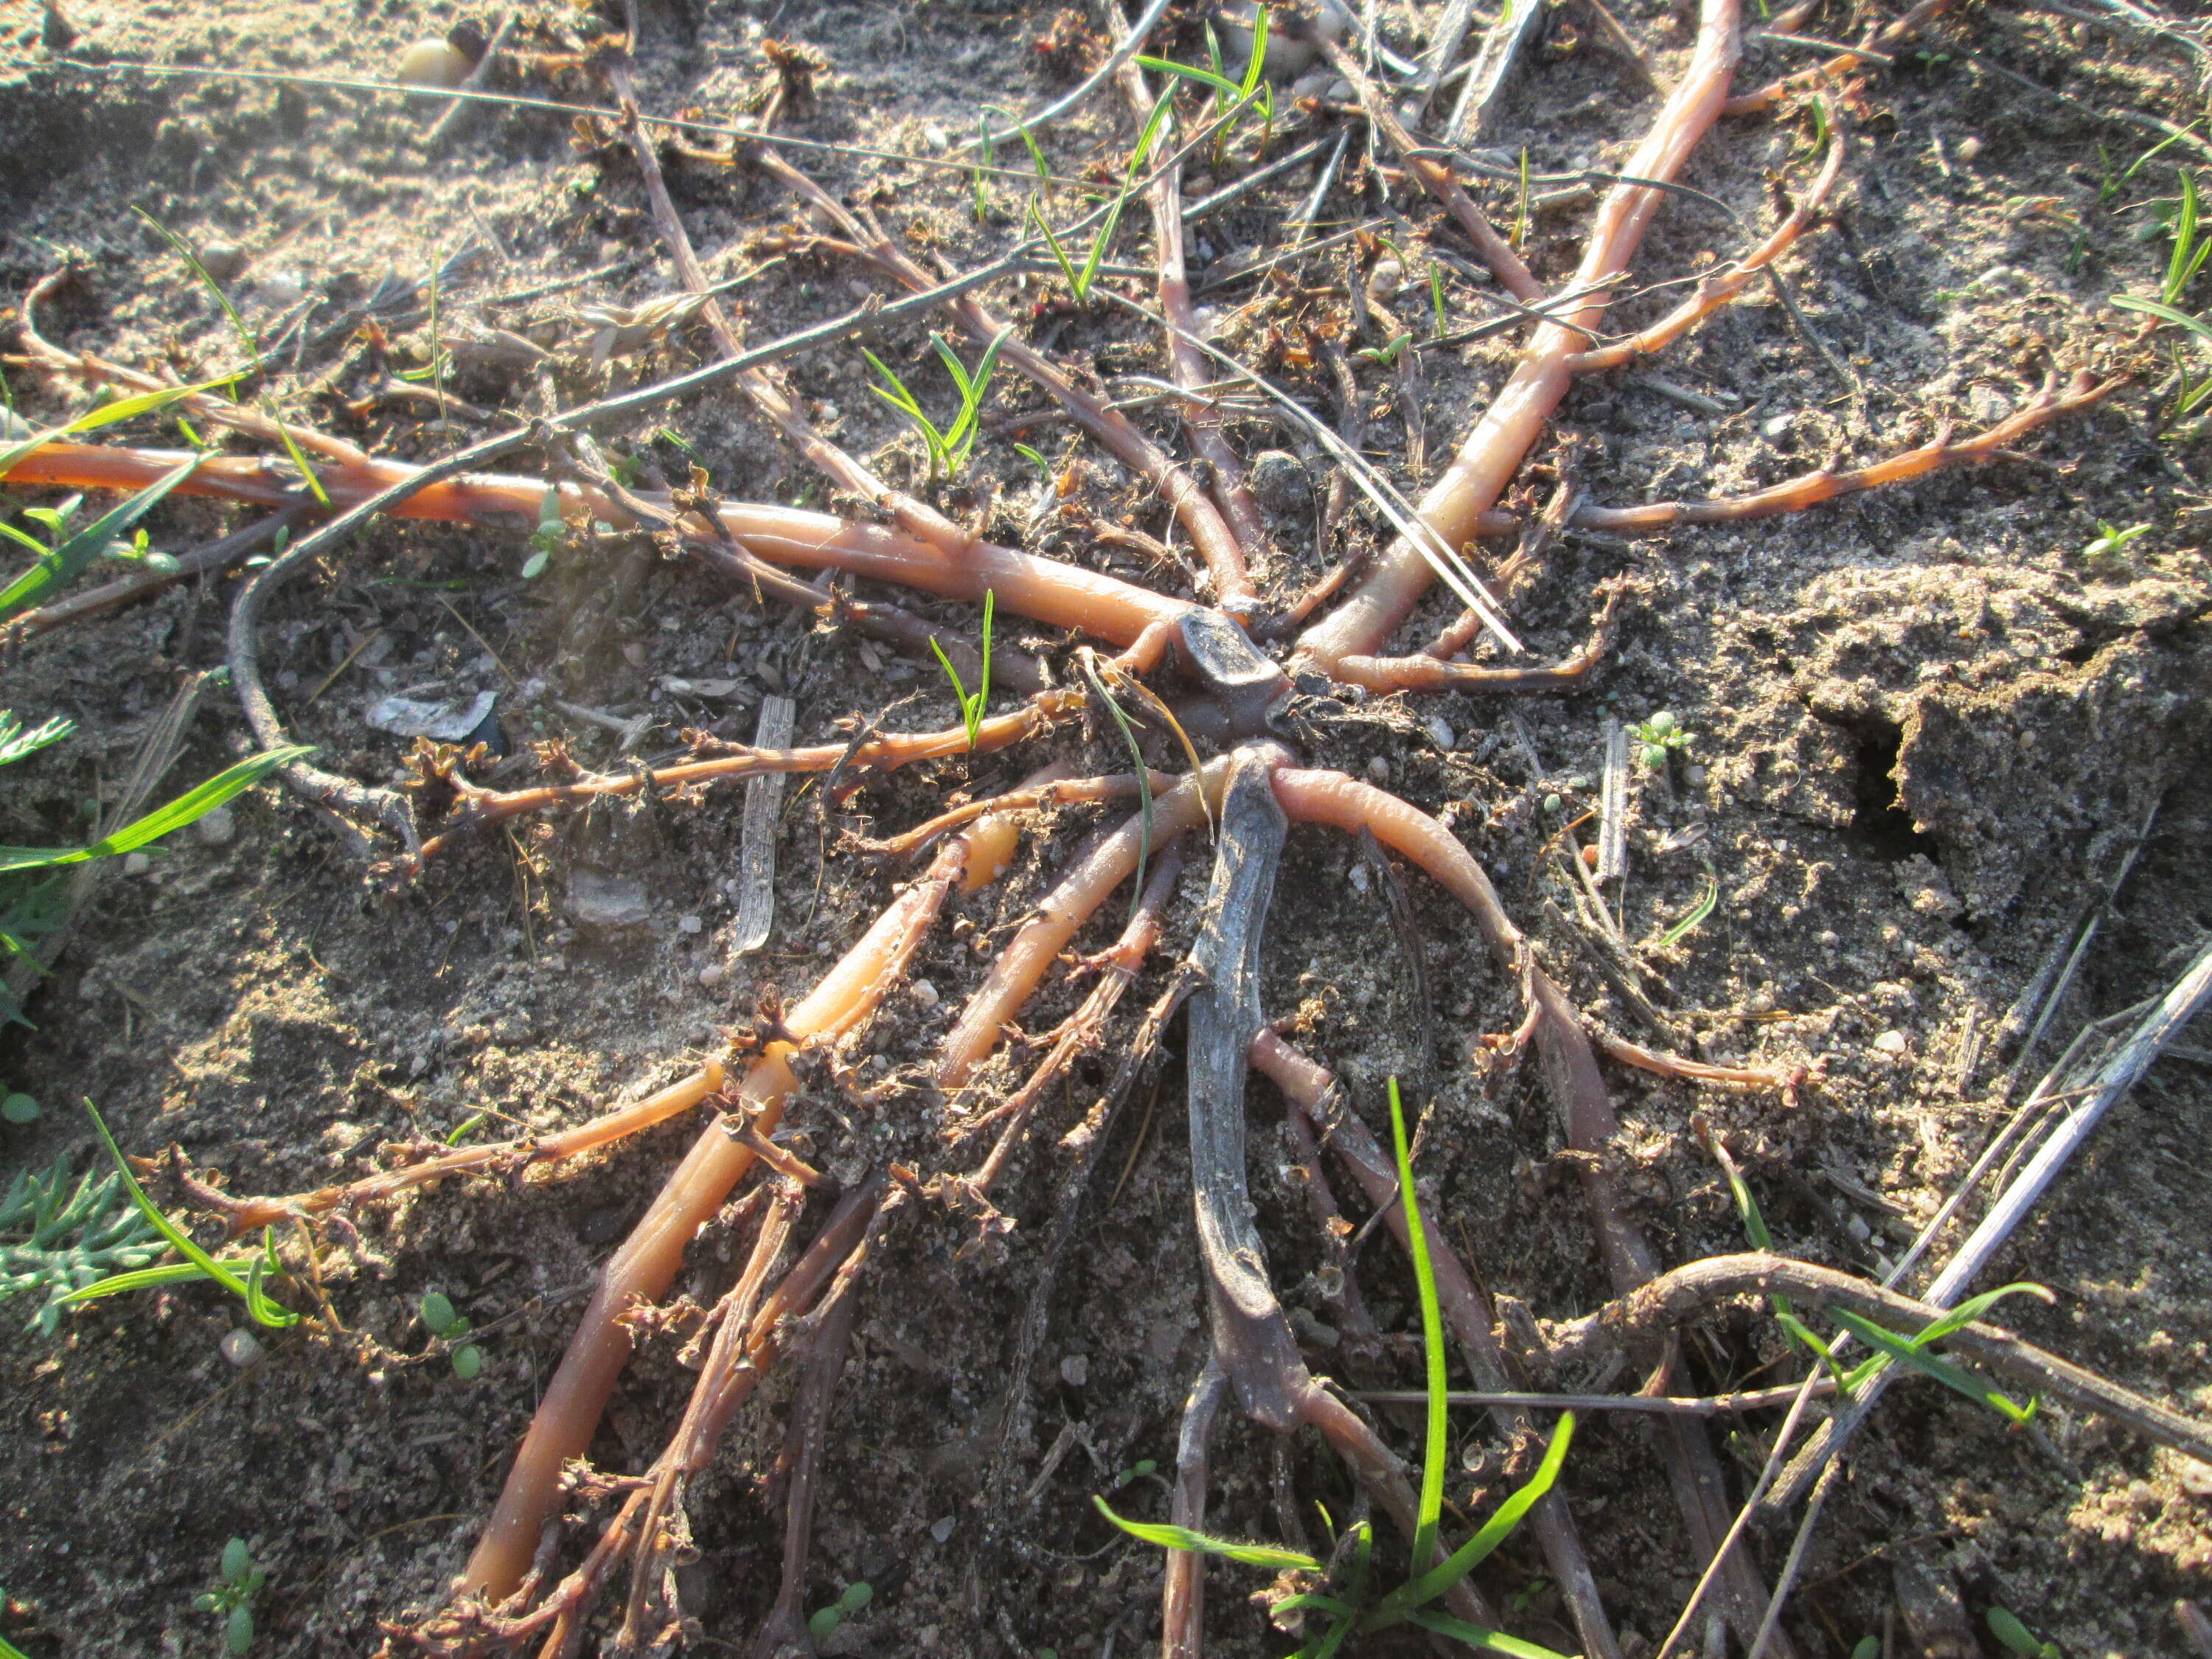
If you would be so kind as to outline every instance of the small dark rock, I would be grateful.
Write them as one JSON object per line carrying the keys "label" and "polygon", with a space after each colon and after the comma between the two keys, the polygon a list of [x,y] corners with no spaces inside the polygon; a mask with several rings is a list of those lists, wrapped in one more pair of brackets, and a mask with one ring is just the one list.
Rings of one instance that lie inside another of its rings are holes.
{"label": "small dark rock", "polygon": [[1247,477],[1255,499],[1270,513],[1285,516],[1310,509],[1313,487],[1304,465],[1296,456],[1279,450],[1263,451],[1253,458]]}

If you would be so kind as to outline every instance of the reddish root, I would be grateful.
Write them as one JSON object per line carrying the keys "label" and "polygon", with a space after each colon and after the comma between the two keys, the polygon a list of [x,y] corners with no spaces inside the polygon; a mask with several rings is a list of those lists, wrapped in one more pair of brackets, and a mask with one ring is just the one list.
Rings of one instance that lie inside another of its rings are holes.
{"label": "reddish root", "polygon": [[1600,1030],[1593,1034],[1599,1047],[1615,1059],[1637,1068],[1671,1079],[1684,1080],[1736,1092],[1778,1092],[1787,1106],[1796,1104],[1796,1091],[1815,1075],[1812,1068],[1801,1064],[1781,1066],[1738,1066],[1710,1065],[1671,1054],[1650,1049],[1610,1033]]}
{"label": "reddish root", "polygon": [[1642,533],[1680,525],[1711,525],[1794,513],[1850,494],[1919,478],[1944,467],[1996,459],[2012,444],[2053,420],[2092,408],[2126,382],[2124,375],[2100,381],[2087,373],[2077,375],[2062,394],[2049,382],[2037,397],[2008,418],[1972,437],[1953,442],[1946,430],[1930,443],[1862,468],[1839,472],[1821,470],[1742,496],[1686,502],[1665,502],[1631,507],[1582,507],[1571,516],[1574,527],[1617,532]]}
{"label": "reddish root", "polygon": [[1569,690],[1577,685],[1601,659],[1609,646],[1624,586],[1614,582],[1604,587],[1605,601],[1590,640],[1579,653],[1553,665],[1534,668],[1507,668],[1448,661],[1429,654],[1390,658],[1356,655],[1339,659],[1334,678],[1377,693],[1447,690],[1476,691],[1520,692]]}
{"label": "reddish root", "polygon": [[[988,813],[1048,810],[1059,806],[1136,798],[1139,793],[1135,773],[1063,780],[960,805],[903,833],[880,840],[855,837],[852,843],[857,852],[901,860],[913,855],[940,836]],[[1151,771],[1148,781],[1155,794],[1166,792],[1176,781],[1170,775]]]}
{"label": "reddish root", "polygon": [[1886,56],[1948,7],[1948,0],[1922,0],[1911,10],[1881,29],[1871,31],[1861,48],[1842,53],[1811,69],[1780,77],[1752,92],[1730,98],[1722,109],[1724,115],[1738,115],[1761,112],[1788,95],[1848,75],[1869,61],[1867,52]]}
{"label": "reddish root", "polygon": [[1827,158],[1809,191],[1765,240],[1735,263],[1703,276],[1694,295],[1663,319],[1624,341],[1575,355],[1567,362],[1571,373],[1583,374],[1618,368],[1639,356],[1653,354],[1673,343],[1698,323],[1735,298],[1815,222],[1840,174],[1847,143],[1834,100],[1823,100],[1829,114],[1831,137]]}

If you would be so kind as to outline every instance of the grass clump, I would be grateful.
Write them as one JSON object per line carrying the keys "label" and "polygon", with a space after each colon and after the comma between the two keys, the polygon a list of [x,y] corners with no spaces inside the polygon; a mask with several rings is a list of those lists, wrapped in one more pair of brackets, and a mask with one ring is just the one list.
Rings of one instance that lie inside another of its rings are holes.
{"label": "grass clump", "polygon": [[940,429],[930,418],[902,380],[872,352],[862,348],[862,354],[888,385],[869,387],[880,399],[908,419],[922,438],[927,452],[932,480],[956,478],[963,469],[981,434],[980,410],[1002,345],[1013,331],[1010,325],[991,342],[972,374],[942,336],[932,335],[932,343],[960,393],[961,405],[951,424]]}

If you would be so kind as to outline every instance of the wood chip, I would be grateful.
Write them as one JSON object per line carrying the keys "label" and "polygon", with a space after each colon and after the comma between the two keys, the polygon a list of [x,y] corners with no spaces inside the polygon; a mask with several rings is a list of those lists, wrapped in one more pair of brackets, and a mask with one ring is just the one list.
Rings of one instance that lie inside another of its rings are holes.
{"label": "wood chip", "polygon": [[[781,772],[757,775],[747,781],[744,805],[738,908],[732,954],[741,956],[762,948],[769,938],[773,923],[775,830],[787,776]],[[771,694],[763,699],[755,736],[756,747],[782,748],[790,745],[796,708],[791,698]]]}

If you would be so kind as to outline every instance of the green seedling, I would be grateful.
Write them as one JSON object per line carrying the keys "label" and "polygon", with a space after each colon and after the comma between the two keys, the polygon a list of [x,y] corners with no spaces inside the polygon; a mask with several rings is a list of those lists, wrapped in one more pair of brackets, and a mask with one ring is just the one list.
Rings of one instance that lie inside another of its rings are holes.
{"label": "green seedling", "polygon": [[1396,336],[1382,347],[1362,349],[1354,355],[1383,368],[1395,368],[1413,339],[1413,334],[1408,331]]}
{"label": "green seedling", "polygon": [[242,1656],[250,1650],[256,1633],[251,1604],[267,1581],[267,1571],[255,1565],[246,1540],[234,1536],[226,1544],[221,1558],[216,1585],[196,1597],[193,1605],[197,1611],[223,1614],[226,1651],[234,1656]]}
{"label": "green seedling", "polygon": [[[1464,1579],[1505,1540],[1554,1485],[1572,1438],[1575,1416],[1565,1412],[1534,1477],[1509,1498],[1468,1542],[1431,1567],[1418,1570],[1435,1554],[1447,1444],[1444,1355],[1439,1302],[1413,1176],[1402,1106],[1395,1078],[1389,1082],[1394,1144],[1407,1225],[1407,1243],[1420,1300],[1426,1377],[1426,1428],[1413,1555],[1416,1575],[1395,1589],[1376,1598],[1369,1594],[1373,1543],[1370,1527],[1363,1522],[1354,1532],[1349,1566],[1338,1590],[1301,1593],[1278,1603],[1276,1613],[1308,1610],[1328,1615],[1328,1628],[1300,1649],[1297,1659],[1336,1659],[1351,1638],[1407,1624],[1476,1649],[1528,1659],[1564,1659],[1550,1649],[1431,1610],[1431,1604]],[[1164,1548],[1190,1550],[1274,1571],[1325,1574],[1324,1563],[1302,1552],[1221,1539],[1181,1527],[1125,1521],[1096,1495],[1093,1504],[1119,1529]]]}
{"label": "green seedling", "polygon": [[41,1114],[40,1105],[33,1097],[17,1091],[7,1093],[0,1101],[0,1121],[21,1126],[36,1121]]}
{"label": "green seedling", "polygon": [[2063,1659],[2062,1651],[2056,1643],[2037,1638],[2017,1616],[2001,1605],[1993,1605],[1985,1615],[1988,1628],[2004,1647],[2025,1659]]}
{"label": "green seedling", "polygon": [[1529,225],[1529,185],[1530,174],[1528,149],[1524,145],[1520,150],[1518,161],[1518,183],[1514,224],[1509,239],[1511,246],[1517,252],[1524,246]]}
{"label": "green seedling", "polygon": [[889,386],[869,387],[879,398],[907,418],[921,435],[928,453],[932,479],[952,479],[963,470],[981,434],[980,410],[1002,345],[1013,331],[1009,325],[990,343],[972,374],[941,336],[932,335],[932,343],[961,394],[961,406],[951,425],[941,429],[931,420],[902,381],[875,355],[863,348],[863,355]]}
{"label": "green seedling", "polygon": [[418,1311],[423,1324],[437,1340],[452,1344],[451,1360],[454,1374],[464,1381],[474,1380],[482,1371],[483,1356],[478,1346],[463,1340],[471,1328],[470,1322],[458,1312],[448,1297],[437,1291],[426,1292],[418,1304]]}
{"label": "green seedling", "polygon": [[808,1618],[807,1626],[810,1636],[817,1644],[826,1640],[845,1620],[864,1611],[872,1600],[872,1586],[866,1581],[858,1581],[849,1585],[835,1601],[817,1610]]}
{"label": "green seedling", "polygon": [[1881,1659],[1883,1649],[1880,1636],[1869,1635],[1861,1638],[1852,1650],[1850,1659]]}
{"label": "green seedling", "polygon": [[979,688],[973,695],[968,693],[958,672],[933,635],[931,639],[931,648],[952,685],[961,713],[970,752],[976,747],[990,690],[990,667],[995,591],[988,589],[984,596],[984,609],[981,638],[981,672]]}
{"label": "green seedling", "polygon": [[1632,735],[1639,746],[1639,757],[1644,767],[1655,769],[1666,764],[1670,751],[1686,747],[1693,740],[1693,734],[1680,726],[1673,713],[1661,709],[1632,728]]}
{"label": "green seedling", "polygon": [[1147,1458],[1139,1460],[1129,1468],[1120,1472],[1114,1480],[1112,1490],[1118,1491],[1138,1480],[1155,1475],[1158,1470],[1157,1460]]}
{"label": "green seedling", "polygon": [[121,1197],[118,1176],[89,1173],[70,1186],[66,1154],[43,1172],[27,1170],[18,1173],[0,1200],[0,1299],[27,1293],[40,1297],[27,1328],[48,1336],[53,1334],[71,1293],[111,1273],[143,1267],[163,1254],[167,1246],[143,1215]]}
{"label": "green seedling", "polygon": [[988,222],[990,201],[987,169],[995,166],[995,146],[990,131],[989,118],[990,111],[988,106],[978,116],[979,139],[981,151],[981,163],[972,173],[972,196],[974,216],[979,227]]}
{"label": "green seedling", "polygon": [[1037,468],[1042,477],[1048,481],[1052,475],[1052,463],[1038,451],[1030,446],[1017,442],[1012,447],[1022,456]]}
{"label": "green seedling", "polygon": [[0,591],[0,621],[53,598],[79,577],[95,558],[104,555],[150,564],[167,557],[150,552],[143,532],[127,541],[138,520],[176,487],[199,465],[197,454],[88,525],[71,529],[81,498],[70,497],[57,507],[25,508],[23,516],[46,526],[52,539],[49,543],[15,526],[0,523],[0,533],[32,553],[34,563]]}
{"label": "green seedling", "polygon": [[2098,521],[2099,535],[2081,548],[2081,558],[2094,567],[2103,568],[2126,562],[2128,544],[2154,528],[2147,522],[2123,529],[2101,520]]}
{"label": "green seedling", "polygon": [[535,580],[547,569],[552,555],[566,544],[567,526],[562,514],[559,489],[549,487],[541,500],[538,526],[528,539],[532,551],[520,572],[524,580]]}
{"label": "green seedling", "polygon": [[1433,338],[1440,338],[1447,333],[1447,309],[1440,266],[1433,262],[1429,265],[1428,280],[1433,320]]}
{"label": "green seedling", "polygon": [[1132,186],[1126,181],[1112,203],[1079,271],[1065,246],[1044,217],[1036,198],[1032,197],[1028,209],[1035,229],[1042,235],[1061,270],[1078,307],[1086,307],[1097,271],[1115,234]]}

